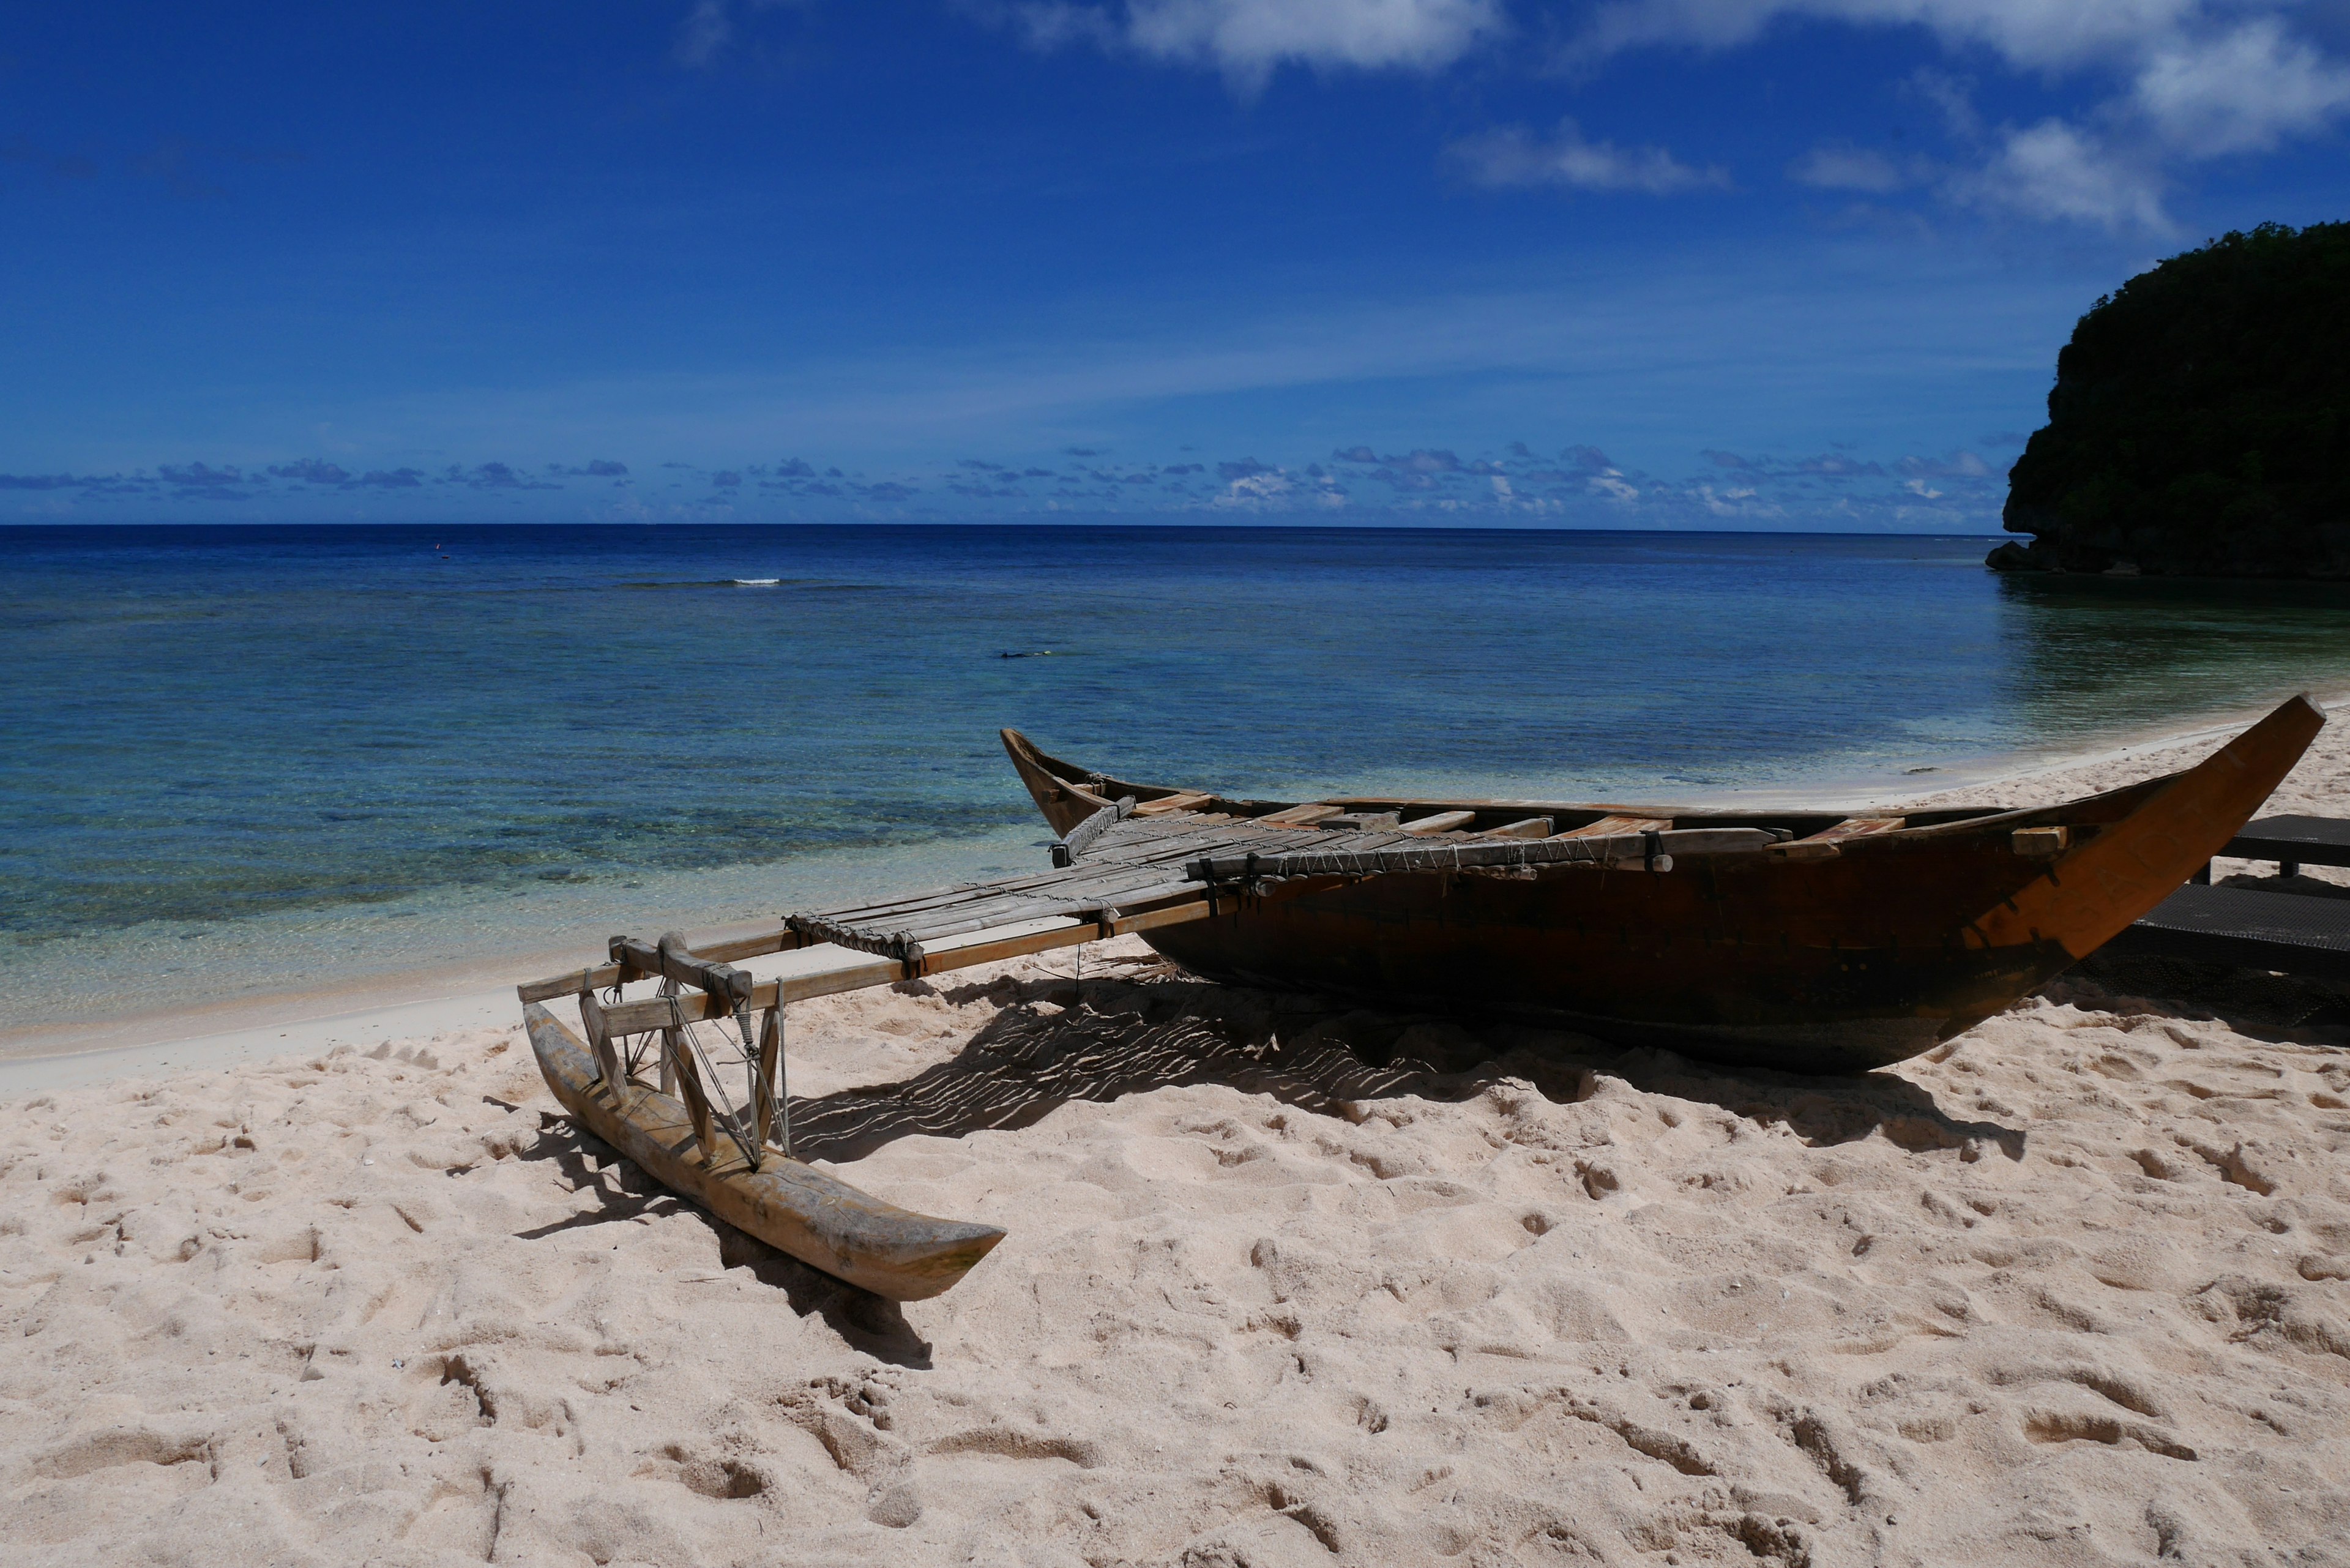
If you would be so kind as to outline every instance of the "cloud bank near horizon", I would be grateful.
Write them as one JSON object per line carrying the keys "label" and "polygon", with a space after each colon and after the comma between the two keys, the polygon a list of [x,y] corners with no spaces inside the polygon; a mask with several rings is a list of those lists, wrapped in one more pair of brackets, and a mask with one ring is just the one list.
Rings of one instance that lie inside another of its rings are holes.
{"label": "cloud bank near horizon", "polygon": [[1126,457],[1107,447],[1068,446],[1046,457],[964,458],[882,472],[846,469],[797,456],[719,467],[668,460],[640,469],[608,457],[573,462],[355,466],[312,456],[268,464],[160,463],[110,473],[0,473],[0,522],[340,521],[387,523],[506,519],[571,523],[1003,521],[1103,516],[1378,524],[1959,533],[1994,532],[2017,432],[1994,432],[1967,450],[1877,460],[1838,450],[1801,455],[1703,450],[1685,472],[1668,476],[1621,464],[1588,443],[1540,451],[1517,441],[1464,457],[1452,448],[1344,445],[1309,461],[1267,462],[1253,454],[1165,462]]}

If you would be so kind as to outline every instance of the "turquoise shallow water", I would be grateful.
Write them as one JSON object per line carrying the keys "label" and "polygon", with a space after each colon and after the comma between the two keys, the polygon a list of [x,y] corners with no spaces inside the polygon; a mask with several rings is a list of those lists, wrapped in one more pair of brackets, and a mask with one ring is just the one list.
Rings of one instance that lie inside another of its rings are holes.
{"label": "turquoise shallow water", "polygon": [[1884,776],[2009,750],[2065,746],[2350,677],[2350,608],[2337,590],[1992,577],[1980,539],[1319,529],[323,528],[1,529],[0,650],[16,678],[0,760],[0,988],[12,1021],[74,1019],[597,940],[607,930],[763,914],[874,888],[1027,866],[1042,833],[993,734],[1012,723],[1059,753],[1128,773],[1275,795],[1345,787],[1655,799]]}

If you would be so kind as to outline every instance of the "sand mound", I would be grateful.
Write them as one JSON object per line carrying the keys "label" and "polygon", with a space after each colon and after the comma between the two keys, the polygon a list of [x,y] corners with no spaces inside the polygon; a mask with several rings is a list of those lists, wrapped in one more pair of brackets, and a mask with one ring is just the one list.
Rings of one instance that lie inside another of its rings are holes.
{"label": "sand mound", "polygon": [[949,1296],[896,1309],[726,1231],[570,1132],[512,1032],[59,1094],[14,1105],[0,1147],[0,1490],[12,1563],[2049,1563],[2350,1561],[2350,1061],[2063,987],[1905,1069],[1838,1081],[1741,1075],[1559,1036],[1332,1010],[1203,985],[1141,962],[1115,966],[1074,1009],[1064,961],[795,1008],[794,1089],[803,1147],[895,1201],[1006,1225],[1011,1238]]}

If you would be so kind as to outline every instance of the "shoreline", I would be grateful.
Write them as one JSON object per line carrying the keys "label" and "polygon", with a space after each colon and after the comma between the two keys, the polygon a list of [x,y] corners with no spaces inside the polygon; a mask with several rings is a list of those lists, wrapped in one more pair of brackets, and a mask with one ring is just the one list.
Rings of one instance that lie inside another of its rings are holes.
{"label": "shoreline", "polygon": [[[111,1051],[0,1063],[0,1341],[14,1414],[0,1443],[16,1543],[42,1561],[766,1563],[776,1553],[847,1563],[1599,1562],[1865,1562],[1977,1568],[2151,1559],[2350,1561],[2350,1460],[2324,1437],[2350,1420],[2350,1028],[2268,1023],[2118,993],[2100,973],[2068,975],[1927,1053],[1872,1073],[1819,1078],[1731,1068],[1539,1028],[1406,1014],[1195,981],[1128,936],[1083,955],[1056,952],[794,1003],[786,1056],[794,1156],[885,1202],[1006,1232],[953,1291],[899,1304],[866,1295],[723,1224],[577,1128],[548,1092],[505,988]],[[2181,726],[1950,794],[2088,794],[2206,753],[2219,730]],[[2350,724],[2323,732],[2270,809],[2350,813]],[[770,972],[823,951],[752,960]]]}
{"label": "shoreline", "polygon": [[[527,979],[600,961],[601,950],[585,943],[452,965],[444,964],[180,1008],[145,1009],[102,1018],[48,1022],[0,1030],[0,1096],[157,1071],[205,1069],[264,1057],[280,1041],[284,1054],[484,1026],[503,1026],[515,1021],[514,986]],[[2145,775],[2175,753],[2212,746],[2257,720],[2265,707],[2206,712],[2092,749],[1999,753],[1939,773],[1934,790],[1915,794],[1892,789],[1841,795],[1798,789],[1732,791],[1691,801],[1767,807],[1798,803],[1858,810],[1947,803],[1954,796],[2005,794],[2064,775]],[[723,940],[767,923],[741,919],[685,926],[697,941]],[[2350,701],[2350,690],[2312,692],[2331,715]]]}

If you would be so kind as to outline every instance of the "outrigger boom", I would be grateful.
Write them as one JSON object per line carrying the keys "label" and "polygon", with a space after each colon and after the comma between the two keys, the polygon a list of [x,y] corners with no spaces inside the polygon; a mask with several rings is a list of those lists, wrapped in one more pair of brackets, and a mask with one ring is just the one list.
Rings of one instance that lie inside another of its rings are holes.
{"label": "outrigger boom", "polygon": [[[928,1217],[891,1206],[792,1158],[783,1074],[785,1003],[892,983],[1213,916],[1216,896],[1198,882],[1170,881],[1164,871],[1105,878],[1092,867],[1092,877],[1060,873],[951,889],[825,916],[798,916],[765,930],[691,950],[675,932],[653,945],[622,936],[610,940],[610,962],[519,986],[528,1035],[549,1088],[577,1121],[669,1187],[695,1199],[728,1222],[835,1276],[893,1300],[924,1299],[950,1288],[1004,1236],[998,1227]],[[749,1093],[741,1114],[726,1101],[709,1057],[693,1040],[692,1024],[731,1019],[742,1038]],[[827,950],[791,973],[757,981],[738,962],[806,949]],[[659,1088],[644,1084],[631,1042],[658,1033]],[[544,1004],[565,996],[577,997],[585,1041]],[[643,980],[660,981],[661,993],[634,1002],[597,998]],[[1098,883],[1118,898],[1069,899],[1070,885]],[[1008,919],[948,912],[976,909],[1015,917]]]}

